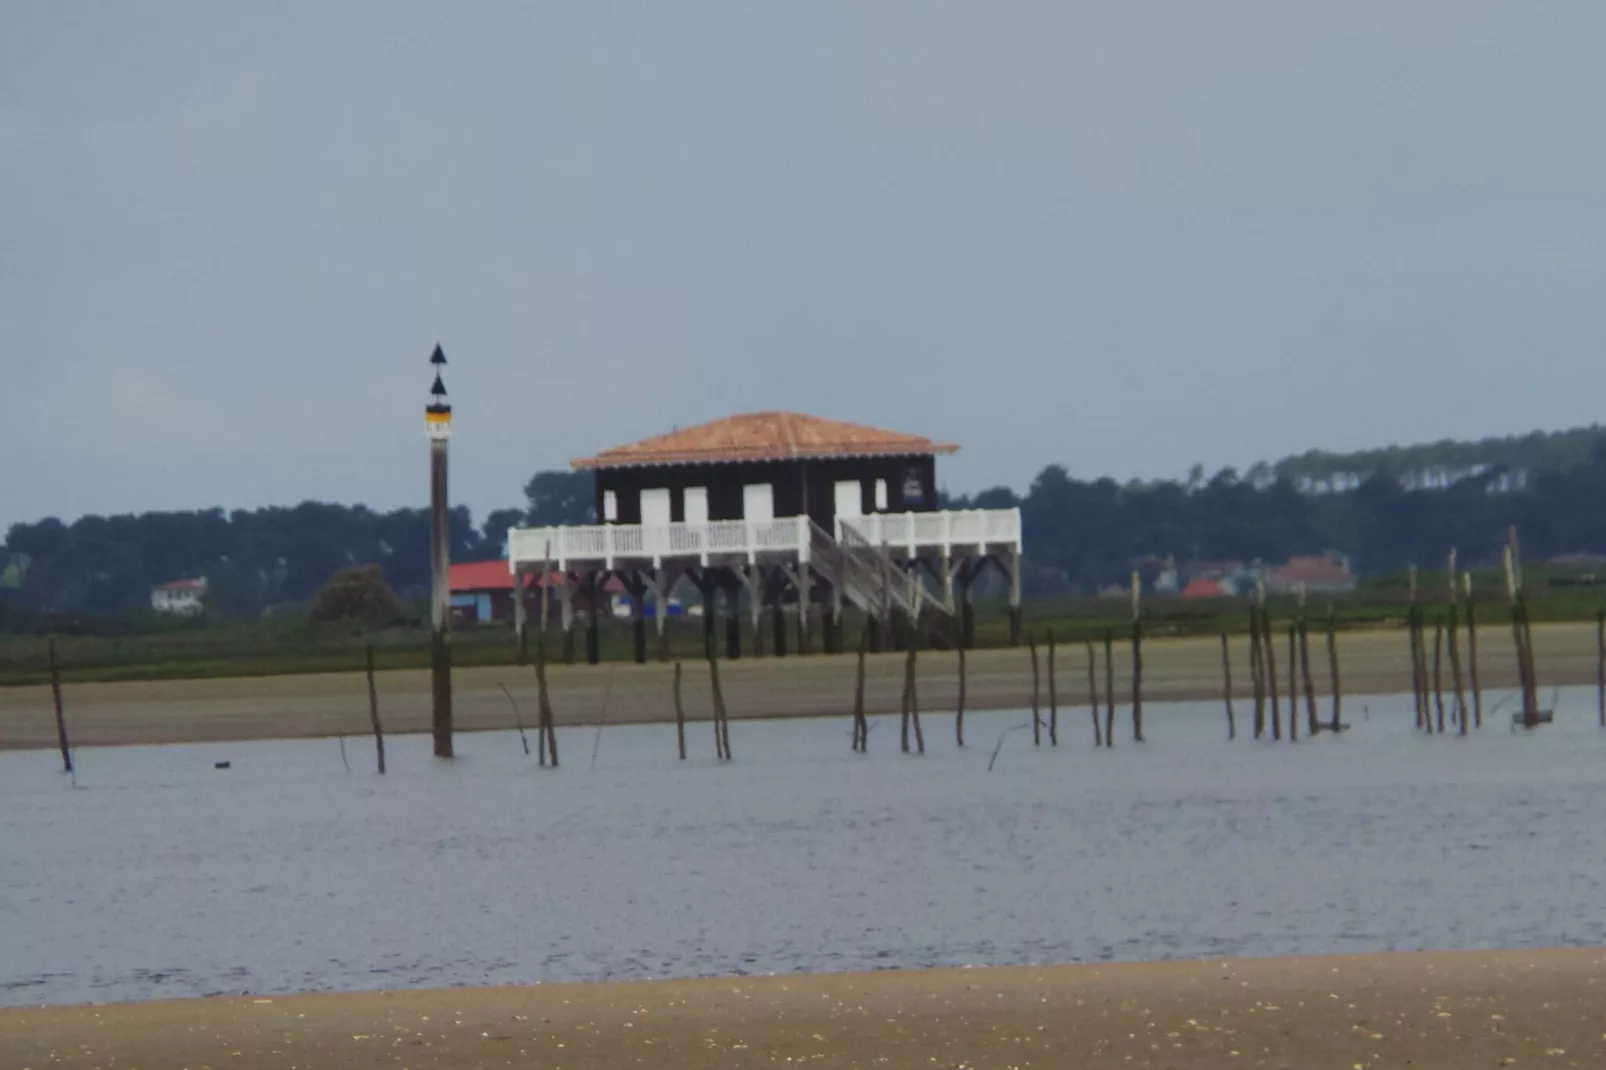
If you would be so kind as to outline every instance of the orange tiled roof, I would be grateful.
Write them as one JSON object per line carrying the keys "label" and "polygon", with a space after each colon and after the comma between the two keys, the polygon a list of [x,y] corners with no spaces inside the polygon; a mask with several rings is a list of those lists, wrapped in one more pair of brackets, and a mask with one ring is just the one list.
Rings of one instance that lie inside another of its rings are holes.
{"label": "orange tiled roof", "polygon": [[813,458],[947,454],[958,450],[957,444],[934,442],[925,437],[793,413],[771,412],[738,415],[605,450],[593,457],[575,459],[571,463],[577,470],[667,464],[802,459]]}

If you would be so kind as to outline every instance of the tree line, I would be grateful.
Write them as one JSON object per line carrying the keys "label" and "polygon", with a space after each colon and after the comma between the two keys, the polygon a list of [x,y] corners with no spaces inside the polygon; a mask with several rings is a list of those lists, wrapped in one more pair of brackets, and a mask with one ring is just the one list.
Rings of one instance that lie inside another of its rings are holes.
{"label": "tree line", "polygon": [[[1598,439],[1580,461],[1561,470],[1539,471],[1520,492],[1490,494],[1488,475],[1469,477],[1443,489],[1407,491],[1390,471],[1376,470],[1351,492],[1303,495],[1287,477],[1264,483],[1227,468],[1208,478],[1197,468],[1187,480],[1121,484],[1109,479],[1077,480],[1058,464],[1043,468],[1023,494],[1005,486],[941,499],[950,508],[1022,508],[1029,593],[1090,592],[1128,577],[1134,560],[1151,555],[1187,560],[1282,561],[1292,555],[1335,550],[1349,555],[1357,571],[1372,575],[1438,563],[1453,544],[1469,567],[1495,564],[1507,526],[1518,526],[1531,561],[1574,552],[1606,553],[1606,441]],[[429,585],[427,509],[379,510],[310,501],[294,507],[159,513],[16,524],[8,531],[0,571],[0,628],[24,620],[27,612],[108,614],[148,606],[151,586],[181,578],[206,576],[208,609],[220,615],[256,615],[271,607],[306,603],[336,571],[356,565],[376,564],[402,599],[420,596]],[[515,524],[581,524],[595,522],[590,473],[540,472],[526,484],[523,507],[495,510],[477,527],[466,507],[453,510],[451,528],[454,561],[502,557],[506,530]]]}

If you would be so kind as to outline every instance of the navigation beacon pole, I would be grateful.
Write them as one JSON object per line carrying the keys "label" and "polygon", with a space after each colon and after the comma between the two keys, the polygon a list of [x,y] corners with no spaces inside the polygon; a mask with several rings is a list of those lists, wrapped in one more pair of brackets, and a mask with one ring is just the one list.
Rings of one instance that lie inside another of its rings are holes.
{"label": "navigation beacon pole", "polygon": [[440,370],[447,362],[442,350],[438,344],[429,358],[437,373],[431,390],[432,402],[426,407],[426,426],[430,449],[432,591],[431,596],[432,637],[431,642],[433,736],[435,757],[453,758],[453,728],[450,631],[450,519],[448,505],[448,455],[452,414]]}

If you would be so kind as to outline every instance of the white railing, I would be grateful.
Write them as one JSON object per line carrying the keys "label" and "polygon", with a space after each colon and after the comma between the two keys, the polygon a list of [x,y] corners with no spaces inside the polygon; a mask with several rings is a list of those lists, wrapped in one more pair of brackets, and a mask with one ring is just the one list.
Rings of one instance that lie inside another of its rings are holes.
{"label": "white railing", "polygon": [[[805,562],[809,557],[811,523],[807,517],[788,517],[762,521],[720,521],[647,526],[618,524],[511,529],[508,535],[510,566],[514,571],[549,561],[553,567],[566,568],[570,562],[599,562],[609,568],[617,559],[661,561],[666,558],[697,558],[743,556],[752,562],[760,554],[789,554]],[[839,543],[856,537],[866,545],[912,556],[923,550],[940,549],[944,555],[999,546],[1018,551],[1022,541],[1019,509],[873,514],[845,521],[852,534],[844,532],[844,521],[838,518],[834,535]]]}
{"label": "white railing", "polygon": [[599,562],[610,568],[617,559],[650,560],[657,564],[665,558],[697,558],[706,562],[707,556],[746,556],[751,562],[759,554],[787,553],[805,561],[809,558],[809,523],[807,517],[790,517],[764,521],[715,521],[702,524],[636,525],[593,525],[510,529],[508,536],[509,564],[513,572],[549,561],[552,568],[566,569],[571,562]]}
{"label": "white railing", "polygon": [[[1020,509],[873,514],[847,520],[853,531],[871,545],[885,546],[894,551],[905,551],[912,556],[921,549],[937,548],[950,555],[956,546],[962,550],[1000,545],[1019,551],[1021,543]],[[836,523],[836,538],[842,542],[844,522],[840,517]]]}

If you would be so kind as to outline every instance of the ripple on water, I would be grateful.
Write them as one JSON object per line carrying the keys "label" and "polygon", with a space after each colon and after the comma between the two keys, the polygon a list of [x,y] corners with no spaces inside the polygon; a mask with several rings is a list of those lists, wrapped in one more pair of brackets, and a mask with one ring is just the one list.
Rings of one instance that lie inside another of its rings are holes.
{"label": "ripple on water", "polygon": [[[69,788],[39,753],[0,753],[0,1003],[19,1004],[237,993],[861,969],[1606,942],[1606,831],[1595,815],[1605,738],[1583,713],[1532,735],[1491,729],[1463,738],[1422,739],[1411,732],[1408,700],[1368,699],[1373,715],[1339,740],[1226,744],[1216,704],[1149,707],[1145,746],[1032,748],[1028,735],[1011,733],[990,773],[991,744],[958,753],[936,732],[922,761],[896,753],[895,727],[872,735],[870,755],[851,755],[837,721],[737,723],[738,761],[676,760],[673,726],[609,727],[594,766],[538,770],[511,734],[463,735],[456,763],[435,763],[425,736],[389,740],[390,776],[345,771],[333,742],[310,741],[82,750],[77,791]],[[1017,714],[967,714],[980,741],[1019,721]],[[1593,693],[1564,695],[1562,709],[1593,710]],[[560,730],[574,746],[596,742],[590,730]]]}

